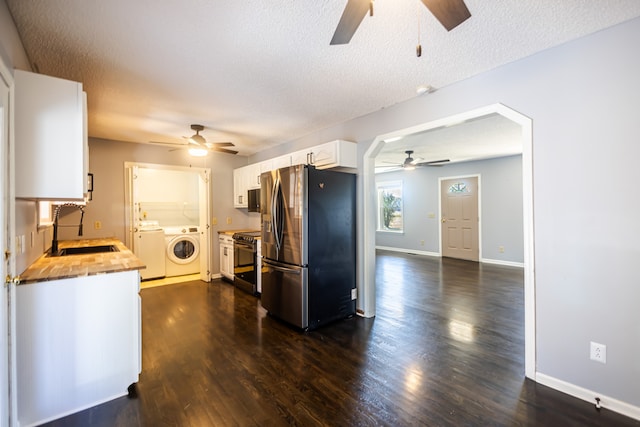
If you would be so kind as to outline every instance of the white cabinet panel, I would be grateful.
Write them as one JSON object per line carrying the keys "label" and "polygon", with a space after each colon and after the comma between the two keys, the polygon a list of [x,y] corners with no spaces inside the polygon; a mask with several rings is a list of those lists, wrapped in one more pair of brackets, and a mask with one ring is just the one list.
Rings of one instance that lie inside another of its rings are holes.
{"label": "white cabinet panel", "polygon": [[228,279],[233,280],[234,275],[233,270],[234,265],[233,252],[233,241],[232,236],[221,234],[219,235],[220,253],[220,272],[222,276]]}
{"label": "white cabinet panel", "polygon": [[139,275],[137,270],[117,273],[89,276],[20,285],[16,287],[16,322],[18,419],[19,425],[33,425],[93,406],[126,394],[130,385],[137,382],[141,369]]}
{"label": "white cabinet panel", "polygon": [[14,136],[16,151],[16,198],[55,200],[82,200],[87,192],[88,150],[86,123],[86,96],[82,90],[82,84],[66,80],[19,70],[15,70],[14,121]]}
{"label": "white cabinet panel", "polygon": [[292,161],[292,155],[283,155],[272,159],[273,164],[273,168],[272,170],[290,166],[293,164]]}

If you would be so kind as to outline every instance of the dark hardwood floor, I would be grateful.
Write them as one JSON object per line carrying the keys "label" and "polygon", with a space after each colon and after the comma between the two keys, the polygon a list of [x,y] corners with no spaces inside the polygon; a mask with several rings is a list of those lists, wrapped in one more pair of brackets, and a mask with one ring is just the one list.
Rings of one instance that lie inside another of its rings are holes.
{"label": "dark hardwood floor", "polygon": [[123,397],[48,424],[52,426],[466,426],[638,426],[638,422],[604,409],[598,412],[593,405],[524,379],[523,273],[521,269],[379,251],[377,261],[377,315],[373,320],[355,317],[303,334],[268,316],[258,300],[219,280],[208,284],[198,281],[143,290],[143,369],[134,397]]}

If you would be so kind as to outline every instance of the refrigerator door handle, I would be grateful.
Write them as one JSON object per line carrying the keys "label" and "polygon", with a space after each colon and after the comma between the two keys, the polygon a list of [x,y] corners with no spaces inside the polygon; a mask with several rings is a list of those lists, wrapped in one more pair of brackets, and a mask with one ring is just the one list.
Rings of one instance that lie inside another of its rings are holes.
{"label": "refrigerator door handle", "polygon": [[282,195],[280,178],[278,176],[274,182],[274,186],[272,196],[272,209],[271,209],[273,221],[272,222],[272,227],[273,233],[275,240],[277,254],[281,250],[282,244],[282,239],[283,227],[281,215],[282,213],[280,210]]}
{"label": "refrigerator door handle", "polygon": [[265,265],[277,271],[296,274],[297,275],[301,274],[301,269],[297,269],[285,267],[266,261],[263,261]]}

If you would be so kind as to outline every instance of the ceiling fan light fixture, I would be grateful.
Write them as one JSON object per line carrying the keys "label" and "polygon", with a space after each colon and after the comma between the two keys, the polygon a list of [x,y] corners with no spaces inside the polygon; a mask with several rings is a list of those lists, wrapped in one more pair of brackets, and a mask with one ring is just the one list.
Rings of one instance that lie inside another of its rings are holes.
{"label": "ceiling fan light fixture", "polygon": [[416,168],[417,167],[413,164],[409,163],[410,164],[405,164],[403,167],[404,170],[415,170]]}
{"label": "ceiling fan light fixture", "polygon": [[207,149],[203,148],[189,148],[188,152],[191,156],[198,157],[203,157],[207,155],[208,151]]}

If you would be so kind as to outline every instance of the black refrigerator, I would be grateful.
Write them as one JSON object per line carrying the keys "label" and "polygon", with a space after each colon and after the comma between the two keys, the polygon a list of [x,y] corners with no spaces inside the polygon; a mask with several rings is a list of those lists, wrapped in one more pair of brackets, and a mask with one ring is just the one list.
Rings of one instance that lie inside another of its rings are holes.
{"label": "black refrigerator", "polygon": [[354,315],[356,307],[356,176],[352,174],[318,169],[308,165],[298,165],[263,173],[261,179],[260,210],[261,214],[262,286],[261,302],[263,307],[273,316],[304,330],[313,329],[332,321]]}

